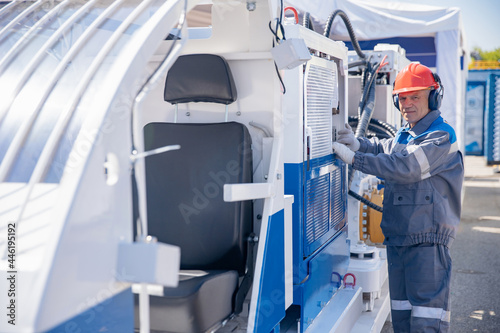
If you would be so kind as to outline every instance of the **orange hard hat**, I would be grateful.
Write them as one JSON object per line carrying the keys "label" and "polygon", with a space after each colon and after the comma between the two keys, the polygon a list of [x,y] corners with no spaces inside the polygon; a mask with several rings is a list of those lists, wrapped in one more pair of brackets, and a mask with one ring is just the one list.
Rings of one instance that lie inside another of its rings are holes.
{"label": "orange hard hat", "polygon": [[401,71],[396,77],[394,84],[393,95],[396,95],[405,92],[430,89],[438,89],[439,85],[430,69],[424,65],[417,63],[411,63]]}

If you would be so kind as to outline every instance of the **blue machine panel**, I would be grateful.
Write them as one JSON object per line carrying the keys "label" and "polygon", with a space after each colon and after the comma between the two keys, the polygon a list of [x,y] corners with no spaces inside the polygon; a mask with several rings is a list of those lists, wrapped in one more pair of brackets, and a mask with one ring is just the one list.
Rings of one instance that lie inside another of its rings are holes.
{"label": "blue machine panel", "polygon": [[[338,287],[339,276],[343,276],[347,270],[349,258],[349,246],[347,240],[347,191],[345,181],[346,165],[339,160],[334,159],[333,154],[297,164],[285,164],[285,193],[294,195],[293,214],[293,224],[294,304],[300,305],[301,309],[302,332],[310,325],[309,321],[317,315],[336,291]],[[335,280],[331,279],[335,273]]]}
{"label": "blue machine panel", "polygon": [[285,256],[284,251],[284,209],[269,217],[269,222],[267,230],[267,236],[263,265],[263,272],[261,277],[259,293],[259,301],[257,305],[257,310],[254,329],[254,333],[265,333],[272,332],[274,328],[285,316],[285,279],[283,275],[285,268],[284,260]]}
{"label": "blue machine panel", "polygon": [[303,297],[301,309],[301,330],[303,333],[338,289],[340,285],[338,276],[343,277],[346,273],[348,268],[350,252],[349,251],[349,242],[347,239],[347,232],[341,232],[333,239],[328,242],[318,253],[314,255],[307,261],[308,271],[308,277],[301,286]]}

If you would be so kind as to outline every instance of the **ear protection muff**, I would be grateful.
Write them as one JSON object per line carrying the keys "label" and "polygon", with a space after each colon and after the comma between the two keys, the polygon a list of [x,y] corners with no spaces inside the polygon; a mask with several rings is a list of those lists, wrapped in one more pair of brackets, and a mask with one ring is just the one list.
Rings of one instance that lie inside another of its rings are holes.
{"label": "ear protection muff", "polygon": [[435,73],[433,73],[433,75],[434,79],[438,86],[436,89],[431,90],[430,94],[429,95],[429,109],[432,110],[436,110],[440,108],[444,92],[444,88],[443,87],[439,76]]}
{"label": "ear protection muff", "polygon": [[[395,94],[397,95],[393,95],[393,102],[396,108],[396,109],[400,111],[399,102],[399,94]],[[394,88],[394,82],[393,84],[393,90]]]}
{"label": "ear protection muff", "polygon": [[[436,110],[440,108],[444,92],[444,87],[443,87],[439,76],[435,73],[433,73],[434,81],[437,83],[438,87],[432,90],[431,91],[429,95],[428,106],[430,110]],[[397,95],[393,95],[393,100],[395,107],[399,110],[400,110],[399,105],[399,94],[395,94]],[[394,90],[395,81],[393,84],[393,88]]]}

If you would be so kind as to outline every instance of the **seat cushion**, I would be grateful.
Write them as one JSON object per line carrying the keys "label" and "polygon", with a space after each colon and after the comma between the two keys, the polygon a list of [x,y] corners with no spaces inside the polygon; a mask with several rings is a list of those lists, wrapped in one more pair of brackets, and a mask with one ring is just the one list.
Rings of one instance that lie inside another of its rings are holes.
{"label": "seat cushion", "polygon": [[[232,312],[232,299],[238,283],[238,271],[181,271],[179,277],[179,286],[175,288],[164,288],[164,296],[150,296],[150,327],[153,332],[172,332],[193,333],[204,332],[229,316]],[[135,319],[136,327],[139,327],[138,295],[136,295]]]}

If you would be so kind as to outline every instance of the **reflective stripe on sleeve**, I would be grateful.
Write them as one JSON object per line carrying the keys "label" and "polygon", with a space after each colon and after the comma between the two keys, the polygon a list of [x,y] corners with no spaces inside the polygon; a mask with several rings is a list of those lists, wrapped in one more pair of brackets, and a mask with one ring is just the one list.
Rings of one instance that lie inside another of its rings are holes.
{"label": "reflective stripe on sleeve", "polygon": [[391,300],[391,306],[392,310],[412,310],[412,306],[410,302],[407,300]]}
{"label": "reflective stripe on sleeve", "polygon": [[417,306],[413,306],[412,312],[412,316],[415,317],[425,318],[440,319],[441,321],[450,322],[451,315],[451,311],[445,311],[444,309],[440,308],[427,307]]}
{"label": "reflective stripe on sleeve", "polygon": [[421,177],[422,180],[430,177],[431,176],[429,172],[430,170],[430,165],[428,160],[424,152],[421,147],[415,145],[407,146],[407,150],[409,154],[414,154],[415,157],[420,166],[422,176]]}
{"label": "reflective stripe on sleeve", "polygon": [[453,144],[452,143],[450,149],[449,154],[451,154],[457,152],[459,150],[458,143],[456,140]]}

